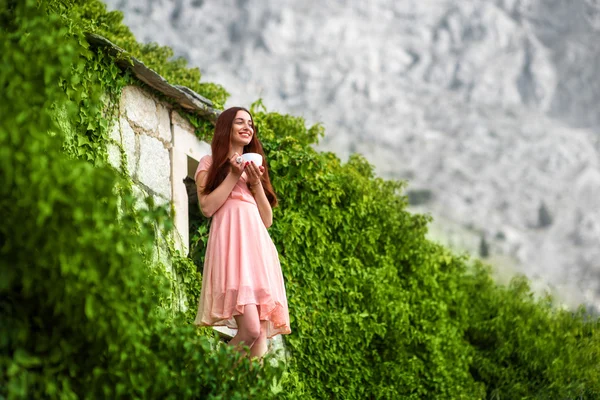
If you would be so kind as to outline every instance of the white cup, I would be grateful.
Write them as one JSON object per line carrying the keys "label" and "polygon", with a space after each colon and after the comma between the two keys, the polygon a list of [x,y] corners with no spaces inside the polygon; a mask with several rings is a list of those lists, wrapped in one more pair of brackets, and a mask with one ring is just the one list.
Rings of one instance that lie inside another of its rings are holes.
{"label": "white cup", "polygon": [[261,166],[262,164],[262,157],[260,154],[256,153],[246,153],[242,154],[242,157],[245,162],[249,162],[253,161],[256,166]]}

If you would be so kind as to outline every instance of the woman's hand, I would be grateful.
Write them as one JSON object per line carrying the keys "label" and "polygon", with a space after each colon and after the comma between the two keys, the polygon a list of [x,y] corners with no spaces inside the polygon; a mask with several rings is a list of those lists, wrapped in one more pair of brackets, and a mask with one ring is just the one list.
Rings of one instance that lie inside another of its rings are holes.
{"label": "woman's hand", "polygon": [[251,186],[258,186],[261,182],[261,178],[264,172],[264,166],[258,166],[252,162],[246,162],[245,165],[245,169],[247,176],[247,183]]}
{"label": "woman's hand", "polygon": [[239,156],[240,158],[240,154],[236,153],[232,154],[234,155],[229,159],[229,163],[231,167],[231,172],[237,176],[239,178],[244,170],[244,162],[239,163],[236,161]]}

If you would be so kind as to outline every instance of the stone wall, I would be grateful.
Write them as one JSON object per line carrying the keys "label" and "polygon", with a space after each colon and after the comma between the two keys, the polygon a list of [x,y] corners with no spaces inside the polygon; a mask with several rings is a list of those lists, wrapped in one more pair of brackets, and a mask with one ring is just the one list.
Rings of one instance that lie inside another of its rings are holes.
{"label": "stone wall", "polygon": [[109,161],[114,167],[123,171],[130,175],[134,183],[134,189],[141,203],[146,196],[151,196],[158,205],[173,203],[175,227],[173,239],[177,247],[183,254],[187,254],[189,241],[188,224],[188,198],[184,180],[188,176],[192,178],[199,159],[210,152],[210,144],[201,141],[195,136],[193,126],[167,103],[160,100],[146,90],[136,86],[127,86],[123,90],[118,109],[118,115],[110,134],[111,142],[108,146]]}

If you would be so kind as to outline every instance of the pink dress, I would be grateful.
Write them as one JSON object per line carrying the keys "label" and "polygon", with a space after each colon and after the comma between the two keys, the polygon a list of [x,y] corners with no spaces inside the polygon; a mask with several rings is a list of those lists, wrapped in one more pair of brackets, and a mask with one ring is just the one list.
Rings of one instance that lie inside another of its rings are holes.
{"label": "pink dress", "polygon": [[[212,216],[203,272],[202,287],[195,324],[211,326],[226,326],[237,329],[234,316],[243,314],[245,305],[257,305],[260,321],[267,320],[267,337],[291,333],[288,308],[283,277],[277,251],[260,216],[256,202],[246,183],[246,176],[244,172],[223,205]],[[208,170],[212,162],[212,156],[203,156],[195,173],[196,180],[199,172]]]}

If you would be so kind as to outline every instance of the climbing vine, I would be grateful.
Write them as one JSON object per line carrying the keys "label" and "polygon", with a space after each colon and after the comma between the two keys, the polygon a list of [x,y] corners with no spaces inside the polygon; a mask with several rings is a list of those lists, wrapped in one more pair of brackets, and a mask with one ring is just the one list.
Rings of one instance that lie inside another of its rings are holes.
{"label": "climbing vine", "polygon": [[[312,146],[324,133],[319,125],[308,128],[302,118],[268,112],[260,101],[251,109],[266,152],[275,190],[279,194],[280,206],[274,210],[274,223],[270,231],[279,251],[285,278],[293,333],[285,340],[291,355],[279,397],[292,399],[319,398],[365,399],[432,398],[596,398],[600,393],[600,334],[597,317],[588,316],[583,309],[572,311],[558,308],[550,297],[535,299],[525,278],[517,278],[507,287],[496,284],[491,277],[489,268],[477,261],[452,254],[449,250],[426,239],[428,217],[406,212],[408,201],[402,193],[406,184],[376,178],[371,165],[359,155],[353,155],[345,165],[334,154],[315,151]],[[201,250],[204,246],[199,235],[197,245]]]}
{"label": "climbing vine", "polygon": [[[273,382],[280,376],[280,369],[270,363],[259,369],[257,363],[242,359],[226,345],[183,321],[179,313],[174,313],[173,278],[157,258],[156,245],[172,225],[168,209],[155,206],[150,199],[140,208],[129,178],[106,164],[108,135],[121,87],[134,79],[116,67],[112,59],[100,50],[89,49],[83,31],[101,28],[115,35],[129,31],[115,23],[119,20],[98,1],[49,1],[23,0],[0,2],[0,55],[2,62],[0,77],[2,117],[0,128],[0,242],[0,397],[13,399],[46,398],[201,398],[214,399],[271,398]],[[174,76],[178,63],[167,72]]]}

